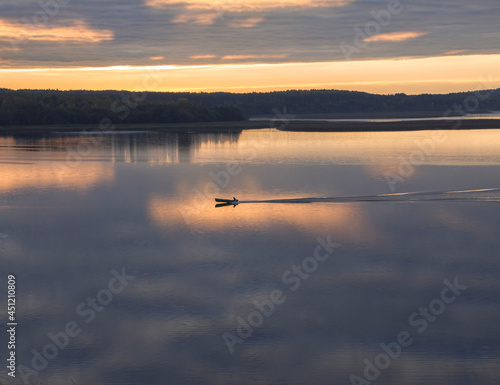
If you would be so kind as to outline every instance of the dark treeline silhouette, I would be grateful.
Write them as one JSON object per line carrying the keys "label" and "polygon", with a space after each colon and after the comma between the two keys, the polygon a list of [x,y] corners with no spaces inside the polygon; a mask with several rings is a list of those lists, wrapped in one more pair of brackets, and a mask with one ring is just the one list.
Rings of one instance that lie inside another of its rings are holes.
{"label": "dark treeline silhouette", "polygon": [[[300,115],[334,113],[372,113],[431,112],[442,113],[457,106],[460,111],[460,105],[465,112],[483,112],[495,110],[500,110],[500,89],[478,92],[467,92],[444,94],[432,94],[408,95],[401,93],[390,95],[383,95],[352,91],[326,90],[295,90],[258,93],[226,93],[222,92],[210,93],[148,93],[148,100],[152,102],[162,102],[185,98],[204,106],[214,106],[221,105],[234,106],[241,110],[245,117],[260,115],[271,115],[287,113]],[[477,105],[474,101],[480,101]]]}
{"label": "dark treeline silhouette", "polygon": [[[326,90],[296,90],[259,93],[246,93],[242,94],[222,93],[177,94],[165,93],[155,93],[150,95],[151,100],[166,100],[177,97],[185,97],[203,105],[209,106],[218,104],[231,105],[238,107],[246,117],[261,115],[290,114],[305,115],[309,114],[344,113],[362,114],[373,113],[431,112],[442,113],[457,106],[460,111],[460,105],[465,112],[482,112],[500,110],[500,89],[495,90],[482,91],[476,95],[475,92],[466,92],[446,94],[432,94],[408,95],[401,93],[390,95],[383,95],[352,91]],[[475,100],[479,102],[476,106]]]}
{"label": "dark treeline silhouette", "polygon": [[228,105],[217,105],[203,106],[196,102],[179,96],[162,100],[150,100],[149,95],[135,94],[128,92],[106,91],[64,91],[42,90],[23,90],[15,91],[0,89],[0,125],[37,125],[60,124],[95,124],[106,117],[117,123],[180,123],[238,121],[245,120],[239,108]]}
{"label": "dark treeline silhouette", "polygon": [[297,115],[349,113],[353,114],[431,112],[441,114],[451,109],[457,113],[464,112],[500,111],[500,89],[490,91],[437,94],[408,95],[401,93],[390,95],[382,95],[351,91],[325,90],[312,90],[306,91],[296,90],[259,93],[230,93],[220,92],[210,93],[152,92],[135,94],[127,91],[97,91],[13,90],[0,89],[0,125],[77,124],[94,124],[104,118],[109,118],[118,123],[180,123],[226,121],[239,121],[252,116],[261,115],[270,116],[289,113]]}

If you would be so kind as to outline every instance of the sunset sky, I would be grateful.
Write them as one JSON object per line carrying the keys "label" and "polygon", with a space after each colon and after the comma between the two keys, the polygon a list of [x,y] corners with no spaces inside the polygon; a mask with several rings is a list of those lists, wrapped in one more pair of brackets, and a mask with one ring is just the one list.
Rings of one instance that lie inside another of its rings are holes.
{"label": "sunset sky", "polygon": [[498,27],[500,4],[497,0],[400,0],[178,0],[3,0],[0,6],[0,88],[105,89],[164,91],[227,91],[233,92],[320,88],[358,90],[381,93],[436,93],[500,87],[500,31]]}

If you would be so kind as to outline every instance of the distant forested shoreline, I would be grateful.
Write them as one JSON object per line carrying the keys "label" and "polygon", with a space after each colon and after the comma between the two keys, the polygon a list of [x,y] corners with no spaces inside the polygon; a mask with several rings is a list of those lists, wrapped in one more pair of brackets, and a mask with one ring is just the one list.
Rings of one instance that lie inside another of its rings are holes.
{"label": "distant forested shoreline", "polygon": [[69,91],[47,90],[16,90],[0,89],[0,126],[31,125],[93,124],[107,118],[117,123],[130,124],[158,124],[242,121],[254,116],[265,116],[278,119],[283,116],[342,115],[354,115],[371,116],[383,114],[422,115],[423,111],[431,116],[443,115],[500,111],[500,89],[461,93],[408,95],[400,93],[392,95],[382,95],[351,91],[327,90],[296,90],[259,93],[227,93],[223,92],[203,93],[171,92],[153,92],[135,93],[127,91]]}

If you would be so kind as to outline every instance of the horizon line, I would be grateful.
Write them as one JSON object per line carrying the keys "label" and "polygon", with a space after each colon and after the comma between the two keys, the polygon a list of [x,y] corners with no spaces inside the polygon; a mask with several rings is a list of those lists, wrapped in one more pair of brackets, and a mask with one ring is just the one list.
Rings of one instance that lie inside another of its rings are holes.
{"label": "horizon line", "polygon": [[455,94],[481,92],[494,90],[495,91],[500,90],[500,87],[485,89],[470,89],[462,91],[443,93],[431,93],[427,92],[414,94],[404,92],[380,93],[354,90],[349,90],[334,88],[293,88],[281,90],[263,91],[252,91],[242,92],[220,91],[166,91],[148,90],[138,91],[123,89],[104,89],[100,90],[86,89],[73,89],[43,88],[21,88],[17,89],[0,87],[0,91],[42,91],[65,92],[71,93],[72,92],[140,92],[153,93],[175,93],[206,94],[228,93],[231,94],[259,94],[301,91],[305,92],[322,91],[351,92],[366,94],[386,96],[397,95],[401,94],[407,96],[434,95],[448,95]]}

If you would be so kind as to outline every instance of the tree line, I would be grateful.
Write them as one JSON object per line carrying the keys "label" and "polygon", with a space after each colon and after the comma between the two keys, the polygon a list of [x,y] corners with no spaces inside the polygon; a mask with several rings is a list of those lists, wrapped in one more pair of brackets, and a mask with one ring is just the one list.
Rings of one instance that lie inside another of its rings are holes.
{"label": "tree line", "polygon": [[[150,92],[142,94],[136,94],[126,91],[96,91],[14,90],[0,89],[0,125],[86,124],[94,124],[104,118],[119,119],[124,123],[178,123],[232,121],[239,121],[249,117],[261,115],[270,116],[283,113],[299,115],[333,113],[391,113],[430,112],[443,113],[458,106],[464,106],[464,102],[476,96],[474,92],[410,95],[399,93],[391,95],[382,95],[351,91],[329,90],[295,90],[270,92],[232,93],[219,92],[207,93],[167,92]],[[474,98],[481,101],[472,112],[500,111],[500,89],[489,92],[482,91],[488,98]],[[457,107],[457,114],[461,113]]]}
{"label": "tree line", "polygon": [[[271,115],[281,113],[286,113],[298,115],[334,113],[368,114],[373,113],[390,113],[433,112],[440,114],[450,109],[460,114],[460,106],[467,105],[467,101],[472,99],[481,101],[479,105],[470,106],[475,112],[500,111],[500,89],[495,90],[481,91],[479,95],[487,95],[486,98],[478,98],[475,92],[465,92],[445,94],[432,94],[410,95],[400,93],[389,95],[372,94],[363,92],[334,90],[295,90],[258,93],[245,93],[241,94],[225,93],[182,94],[182,97],[188,97],[197,102],[204,105],[214,105],[218,103],[222,103],[238,107],[246,117],[261,115]],[[151,94],[152,99],[164,100],[173,97],[173,94],[163,93]],[[472,112],[464,108],[465,113]]]}
{"label": "tree line", "polygon": [[69,124],[95,124],[105,118],[109,118],[120,123],[183,123],[229,121],[239,121],[244,120],[243,114],[237,107],[229,105],[216,105],[204,106],[192,100],[181,97],[165,100],[149,100],[146,95],[134,98],[130,92],[104,91],[65,91],[43,90],[22,90],[16,91],[1,89],[0,94],[0,125],[46,125]]}

